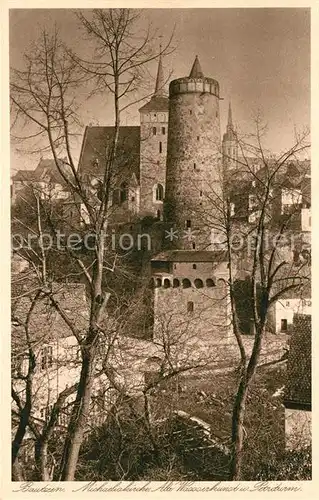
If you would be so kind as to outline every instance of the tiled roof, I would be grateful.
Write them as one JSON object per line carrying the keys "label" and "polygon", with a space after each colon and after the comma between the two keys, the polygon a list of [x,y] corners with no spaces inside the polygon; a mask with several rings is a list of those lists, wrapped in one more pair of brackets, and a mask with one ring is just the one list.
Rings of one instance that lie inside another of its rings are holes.
{"label": "tiled roof", "polygon": [[170,251],[162,252],[153,258],[152,261],[158,261],[181,262],[222,262],[227,260],[227,255],[225,251],[207,251],[185,250],[172,250]]}
{"label": "tiled roof", "polygon": [[[114,127],[110,126],[87,126],[84,134],[81,153],[79,163],[79,174],[102,175],[105,167],[105,157],[107,149],[111,143],[114,131]],[[140,126],[121,126],[119,132],[119,138],[116,170],[113,174],[121,180],[128,179],[134,174],[139,181],[140,145]]]}
{"label": "tiled roof", "polygon": [[154,112],[158,112],[163,111],[168,112],[169,108],[169,101],[167,97],[162,96],[154,95],[148,103],[147,103],[139,109],[140,113],[141,111],[145,112],[149,111]]}
{"label": "tiled roof", "polygon": [[290,339],[290,343],[287,370],[287,381],[285,391],[285,405],[287,408],[306,409],[311,410],[311,316],[303,314],[295,314],[293,321],[293,332]]}

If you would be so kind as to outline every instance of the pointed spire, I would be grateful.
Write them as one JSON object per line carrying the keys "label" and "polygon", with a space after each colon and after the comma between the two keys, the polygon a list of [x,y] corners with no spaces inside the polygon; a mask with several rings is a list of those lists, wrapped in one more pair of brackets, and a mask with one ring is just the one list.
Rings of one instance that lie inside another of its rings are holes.
{"label": "pointed spire", "polygon": [[232,114],[231,102],[229,102],[228,117],[228,121],[227,128],[232,130],[233,129]]}
{"label": "pointed spire", "polygon": [[204,76],[199,61],[198,56],[196,55],[191,71],[189,77],[192,78],[203,78]]}
{"label": "pointed spire", "polygon": [[164,95],[164,86],[165,82],[164,79],[164,75],[162,63],[162,57],[161,55],[162,49],[161,45],[160,48],[160,53],[158,67],[156,82],[154,96],[157,97],[163,97]]}

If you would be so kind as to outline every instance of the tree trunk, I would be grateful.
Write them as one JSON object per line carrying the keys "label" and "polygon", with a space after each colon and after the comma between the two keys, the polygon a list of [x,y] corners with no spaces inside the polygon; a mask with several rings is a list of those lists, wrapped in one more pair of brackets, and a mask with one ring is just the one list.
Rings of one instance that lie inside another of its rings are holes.
{"label": "tree trunk", "polygon": [[240,381],[237,392],[232,417],[232,458],[230,468],[230,475],[229,479],[233,481],[237,481],[241,479],[242,456],[244,433],[244,426],[245,408],[249,385],[245,376],[243,376]]}
{"label": "tree trunk", "polygon": [[22,411],[21,410],[21,414],[17,430],[14,438],[12,444],[12,467],[13,467],[16,461],[23,440],[25,435],[26,429],[28,425],[30,413],[30,405],[26,404]]}
{"label": "tree trunk", "polygon": [[79,384],[77,394],[68,428],[68,434],[64,447],[60,470],[60,480],[65,481],[73,481],[74,479],[81,445],[83,441],[90,405],[92,389],[94,377],[93,376],[95,357],[95,348],[91,344],[83,354],[83,360]]}

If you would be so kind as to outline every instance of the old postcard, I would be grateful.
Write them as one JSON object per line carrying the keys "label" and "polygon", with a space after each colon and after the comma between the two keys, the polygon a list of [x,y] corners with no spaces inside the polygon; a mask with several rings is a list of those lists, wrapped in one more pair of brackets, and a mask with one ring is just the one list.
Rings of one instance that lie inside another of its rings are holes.
{"label": "old postcard", "polygon": [[11,390],[11,425],[6,424],[8,441],[5,499],[30,493],[83,495],[168,494],[278,493],[289,495],[312,492],[312,321],[311,260],[310,51],[311,8],[304,6],[259,8],[185,5],[129,6],[97,2],[92,5],[8,5],[8,93],[8,122],[10,126],[10,163],[5,164],[7,188],[11,188],[5,219],[11,209],[10,262],[11,373],[3,385]]}

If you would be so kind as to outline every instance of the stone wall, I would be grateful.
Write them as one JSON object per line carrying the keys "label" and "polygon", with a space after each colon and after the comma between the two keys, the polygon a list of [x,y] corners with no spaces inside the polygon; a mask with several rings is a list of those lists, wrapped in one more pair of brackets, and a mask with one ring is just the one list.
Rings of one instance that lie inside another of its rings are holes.
{"label": "stone wall", "polygon": [[182,230],[188,228],[197,232],[195,241],[180,238],[174,242],[176,248],[194,249],[193,242],[196,249],[207,249],[207,243],[210,243],[210,229],[212,221],[213,207],[216,198],[215,194],[221,196],[221,157],[219,103],[218,97],[208,92],[194,92],[190,93],[177,93],[170,96],[167,156],[166,191],[164,212],[166,220]]}
{"label": "stone wall", "polygon": [[141,127],[140,170],[140,215],[162,216],[163,212],[163,200],[156,200],[155,187],[158,183],[162,185],[165,193],[167,141],[168,125],[168,113],[163,111],[159,112],[141,113]]}

